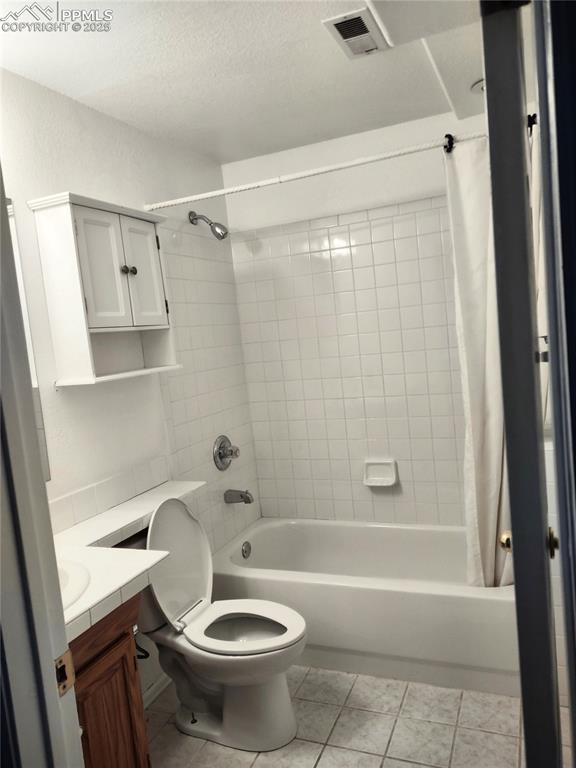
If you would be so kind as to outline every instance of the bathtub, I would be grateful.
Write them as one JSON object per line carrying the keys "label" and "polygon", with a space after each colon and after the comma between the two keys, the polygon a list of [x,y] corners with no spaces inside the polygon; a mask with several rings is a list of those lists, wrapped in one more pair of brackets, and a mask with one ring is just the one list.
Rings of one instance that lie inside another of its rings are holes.
{"label": "bathtub", "polygon": [[[307,621],[308,641],[302,663],[355,672],[512,695],[519,694],[518,665],[513,587],[486,589],[467,586],[465,529],[445,526],[411,526],[333,521],[263,519],[256,521],[214,556],[214,599],[259,598],[281,602],[299,611]],[[243,558],[242,544],[249,541],[251,554]]]}

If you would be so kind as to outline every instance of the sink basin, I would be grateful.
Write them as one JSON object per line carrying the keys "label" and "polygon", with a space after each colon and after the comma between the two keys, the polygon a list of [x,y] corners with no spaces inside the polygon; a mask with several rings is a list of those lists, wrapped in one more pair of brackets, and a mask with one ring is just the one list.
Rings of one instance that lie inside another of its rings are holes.
{"label": "sink basin", "polygon": [[86,567],[80,563],[67,560],[58,560],[58,573],[60,584],[61,595],[64,609],[69,607],[78,600],[88,587],[90,580],[90,574]]}

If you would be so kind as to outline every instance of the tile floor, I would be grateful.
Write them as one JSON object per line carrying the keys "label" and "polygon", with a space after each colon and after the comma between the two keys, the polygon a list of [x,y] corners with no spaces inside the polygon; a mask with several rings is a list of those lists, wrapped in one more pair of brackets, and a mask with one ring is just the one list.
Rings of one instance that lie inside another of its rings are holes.
{"label": "tile floor", "polygon": [[[290,669],[288,677],[298,723],[296,740],[280,750],[261,754],[239,751],[180,734],[171,721],[178,705],[174,690],[171,686],[147,710],[152,768],[520,768],[524,765],[521,744],[521,720],[519,699],[314,668],[295,666]],[[564,748],[564,765],[571,766],[571,748],[567,736]],[[567,710],[563,716],[567,724]]]}

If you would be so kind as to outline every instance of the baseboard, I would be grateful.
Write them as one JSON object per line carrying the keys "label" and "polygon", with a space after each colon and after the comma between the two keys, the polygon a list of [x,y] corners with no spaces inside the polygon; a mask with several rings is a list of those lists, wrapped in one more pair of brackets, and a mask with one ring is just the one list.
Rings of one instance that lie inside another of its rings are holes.
{"label": "baseboard", "polygon": [[143,701],[145,709],[149,707],[168,686],[171,682],[171,680],[166,674],[162,673],[148,689],[143,694]]}

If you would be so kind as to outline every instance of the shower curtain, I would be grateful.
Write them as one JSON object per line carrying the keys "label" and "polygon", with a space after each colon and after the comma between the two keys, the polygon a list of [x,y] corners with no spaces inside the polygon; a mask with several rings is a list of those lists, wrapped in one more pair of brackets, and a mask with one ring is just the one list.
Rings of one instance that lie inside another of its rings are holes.
{"label": "shower curtain", "polygon": [[476,586],[495,587],[513,583],[512,556],[499,547],[500,534],[510,527],[510,508],[508,492],[503,405],[501,384],[491,199],[488,140],[483,138],[458,143],[450,154],[445,154],[449,212],[452,227],[455,282],[456,321],[461,370],[466,431],[464,455],[464,481],[469,583]]}
{"label": "shower curtain", "polygon": [[[548,350],[548,325],[544,247],[541,175],[540,138],[538,125],[534,125],[530,142],[530,198],[532,213],[532,224],[534,251],[536,291],[536,305],[537,325],[539,337],[539,350],[543,352]],[[545,362],[539,366],[540,374],[542,414],[545,429],[551,429],[551,412],[549,396],[549,364]]]}

